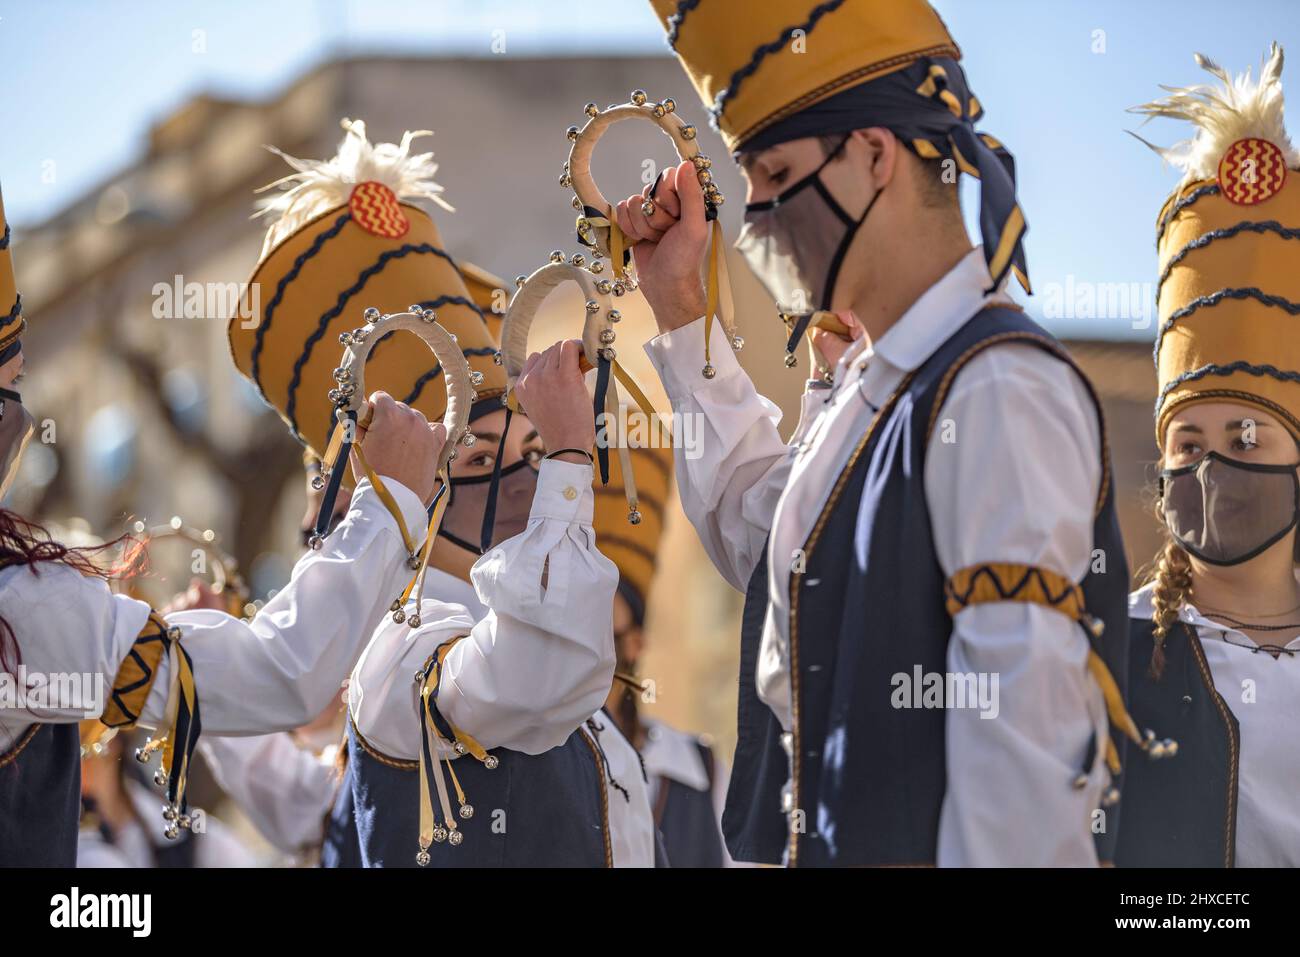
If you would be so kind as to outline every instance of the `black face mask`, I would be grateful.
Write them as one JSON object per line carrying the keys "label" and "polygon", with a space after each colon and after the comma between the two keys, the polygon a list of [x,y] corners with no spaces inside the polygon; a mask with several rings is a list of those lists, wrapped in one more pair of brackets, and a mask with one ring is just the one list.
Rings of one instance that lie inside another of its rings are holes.
{"label": "black face mask", "polygon": [[746,204],[744,225],[735,246],[774,299],[787,321],[819,311],[829,311],[838,274],[850,244],[884,190],[878,190],[858,218],[851,217],[831,194],[820,177],[821,171],[843,151],[847,135],[816,169],[770,201]]}
{"label": "black face mask", "polygon": [[1283,538],[1296,524],[1300,509],[1300,482],[1294,465],[1261,465],[1233,460],[1211,451],[1194,464],[1160,472],[1162,510],[1166,524],[1177,542],[1190,554],[1212,565],[1233,565],[1252,559]]}
{"label": "black face mask", "polygon": [[[538,469],[531,460],[524,458],[500,470],[499,474],[451,479],[450,499],[438,533],[455,544],[476,554],[481,554],[505,540],[522,532],[527,526],[538,479]],[[492,495],[494,476],[497,480],[495,510],[488,523],[488,510]]]}

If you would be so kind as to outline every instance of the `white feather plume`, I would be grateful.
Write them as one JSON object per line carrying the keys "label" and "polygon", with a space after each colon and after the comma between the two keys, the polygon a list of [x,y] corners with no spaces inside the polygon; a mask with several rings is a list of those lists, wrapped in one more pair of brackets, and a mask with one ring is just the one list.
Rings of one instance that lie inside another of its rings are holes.
{"label": "white feather plume", "polygon": [[263,256],[289,235],[320,214],[348,202],[353,188],[361,182],[374,181],[387,185],[400,200],[428,200],[449,211],[453,208],[441,198],[442,188],[432,179],[438,168],[431,152],[411,155],[411,143],[418,137],[433,135],[431,131],[406,131],[400,144],[385,143],[373,144],[368,140],[364,121],[345,119],[340,122],[345,135],[336,155],[328,160],[314,160],[292,157],[271,146],[265,147],[280,156],[297,171],[261,188],[256,192],[280,189],[275,195],[259,200],[254,217],[267,217],[270,222],[263,248]]}
{"label": "white feather plume", "polygon": [[1184,183],[1216,177],[1220,160],[1229,147],[1239,139],[1255,137],[1266,140],[1281,148],[1288,168],[1300,167],[1300,156],[1287,134],[1284,122],[1284,99],[1281,78],[1284,51],[1275,41],[1261,67],[1258,83],[1253,80],[1249,69],[1234,80],[1222,67],[1202,54],[1195,54],[1196,63],[1217,79],[1221,85],[1198,85],[1187,87],[1162,86],[1170,95],[1129,110],[1147,118],[1162,117],[1190,121],[1196,128],[1194,136],[1167,148],[1158,147],[1133,134],[1147,146],[1184,172]]}

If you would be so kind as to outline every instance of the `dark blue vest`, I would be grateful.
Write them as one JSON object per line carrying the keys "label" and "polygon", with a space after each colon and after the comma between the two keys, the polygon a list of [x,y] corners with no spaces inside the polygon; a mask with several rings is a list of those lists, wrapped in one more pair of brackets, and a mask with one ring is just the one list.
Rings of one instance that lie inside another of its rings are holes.
{"label": "dark blue vest", "polygon": [[54,866],[75,867],[81,806],[79,727],[74,723],[34,725],[0,759],[0,867]]}
{"label": "dark blue vest", "polygon": [[[454,867],[604,867],[611,862],[603,758],[595,741],[580,728],[558,747],[537,756],[501,749],[492,752],[500,762],[493,770],[467,756],[454,761],[456,774],[474,813],[472,819],[456,821],[465,838],[459,846],[436,842],[429,849],[430,869]],[[349,774],[357,838],[362,867],[415,867],[418,848],[420,783],[417,762],[396,760],[376,753],[349,722]]]}
{"label": "dark blue vest", "polygon": [[675,868],[720,868],[723,864],[723,846],[713,801],[712,786],[715,768],[712,750],[697,740],[696,744],[707,771],[710,788],[702,791],[665,777],[660,776],[655,811],[655,821],[663,839],[668,862]]}
{"label": "dark blue vest", "polygon": [[[944,709],[892,707],[894,674],[945,673],[952,620],[945,608],[945,575],[936,556],[924,486],[925,458],[932,422],[958,369],[982,349],[1013,341],[1028,342],[1064,358],[1060,344],[1018,310],[991,306],[968,321],[903,384],[851,458],[805,550],[805,571],[791,574],[790,660],[795,722],[792,739],[794,774],[780,742],[781,726],[754,692],[755,668],[767,600],[767,564],[761,561],[748,590],[742,635],[738,746],[723,824],[731,855],[739,860],[811,866],[912,865],[935,863],[940,811],[946,787]],[[1089,638],[1123,690],[1127,671],[1127,569],[1106,461],[1105,489],[1094,524],[1094,545],[1106,555],[1106,574],[1089,574],[1081,584],[1088,611],[1107,626],[1099,639]],[[789,806],[804,812],[804,830],[792,832],[782,811],[782,790],[788,780],[792,786]],[[1109,859],[1117,827],[1112,807],[1107,832],[1098,842],[1103,859]],[[872,508],[865,539],[855,541],[861,509]],[[1083,374],[1063,362],[1060,375]],[[863,493],[869,476],[873,492]]]}
{"label": "dark blue vest", "polygon": [[1132,618],[1129,681],[1130,712],[1140,728],[1151,728],[1179,743],[1175,758],[1155,761],[1135,760],[1127,767],[1116,861],[1119,866],[1148,867],[1232,867],[1234,860],[1240,740],[1237,719],[1216,689],[1198,636],[1181,620],[1170,629],[1165,641],[1165,665],[1158,680],[1148,671],[1153,647],[1153,622]]}
{"label": "dark blue vest", "polygon": [[338,787],[333,805],[325,820],[320,865],[326,868],[349,868],[363,866],[355,816],[352,778],[354,769],[349,759]]}

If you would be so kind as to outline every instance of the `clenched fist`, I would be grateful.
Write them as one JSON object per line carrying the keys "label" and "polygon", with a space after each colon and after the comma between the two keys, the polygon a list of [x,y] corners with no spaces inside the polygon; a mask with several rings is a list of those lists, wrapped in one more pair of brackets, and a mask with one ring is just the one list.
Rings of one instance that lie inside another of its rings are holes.
{"label": "clenched fist", "polygon": [[[559,341],[541,353],[534,353],[529,356],[515,385],[516,396],[549,453],[564,448],[582,449],[589,452],[595,443],[594,411],[580,366],[580,358],[583,353],[581,341],[576,339]],[[570,461],[588,463],[587,456],[568,454],[557,457]]]}
{"label": "clenched fist", "polygon": [[[375,392],[369,398],[373,411],[373,416],[367,428],[357,427],[356,444],[361,445],[367,461],[376,474],[400,483],[415,493],[427,505],[431,502],[435,488],[437,459],[447,439],[445,427],[440,423],[430,424],[420,412],[394,399],[385,392]],[[351,458],[353,474],[358,482],[364,475],[354,454]]]}

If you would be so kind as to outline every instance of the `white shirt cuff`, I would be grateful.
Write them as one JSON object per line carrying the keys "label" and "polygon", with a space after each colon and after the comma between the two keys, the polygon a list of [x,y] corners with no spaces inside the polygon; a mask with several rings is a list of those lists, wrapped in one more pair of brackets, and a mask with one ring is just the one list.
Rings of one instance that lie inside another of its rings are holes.
{"label": "white shirt cuff", "polygon": [[[590,526],[593,520],[594,498],[592,489],[593,469],[591,465],[574,463],[555,459],[546,459],[540,464],[538,482],[530,513],[530,519],[554,519],[566,523],[574,523]],[[617,454],[611,449],[611,454]]]}
{"label": "white shirt cuff", "polygon": [[710,340],[710,362],[717,372],[712,380],[705,379],[702,373],[705,362],[704,333],[706,320],[702,317],[693,322],[653,338],[644,346],[647,354],[655,366],[670,397],[689,395],[711,384],[722,382],[733,376],[744,374],[721,323],[714,319]]}

